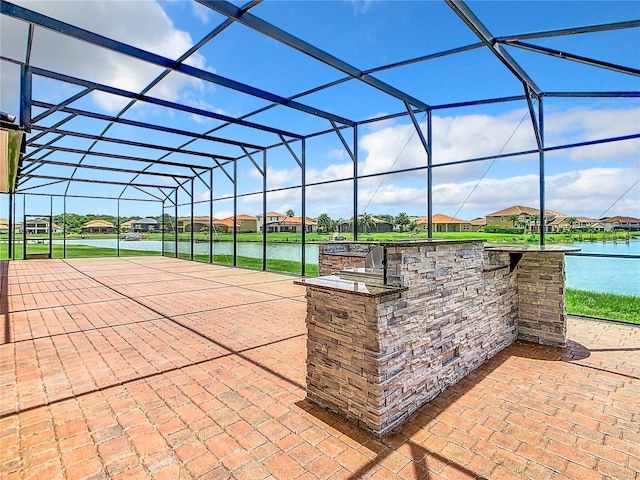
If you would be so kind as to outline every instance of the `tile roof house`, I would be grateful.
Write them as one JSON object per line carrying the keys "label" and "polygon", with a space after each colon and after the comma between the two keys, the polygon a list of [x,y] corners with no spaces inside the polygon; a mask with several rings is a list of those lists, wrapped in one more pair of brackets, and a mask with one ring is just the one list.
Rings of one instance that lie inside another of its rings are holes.
{"label": "tile roof house", "polygon": [[[372,227],[365,226],[362,221],[362,216],[358,216],[358,233],[370,233],[393,232],[393,224],[383,220],[376,217],[370,217],[374,224],[374,226]],[[338,228],[341,233],[347,232],[351,232],[353,228],[352,223],[352,219],[346,220],[340,223]]]}
{"label": "tile roof house", "polygon": [[[256,217],[244,214],[236,215],[236,228],[238,233],[253,233],[257,231],[257,221]],[[214,229],[219,232],[226,233],[233,232],[234,224],[234,217],[231,216],[224,219],[214,219],[213,221]]]}
{"label": "tile roof house", "polygon": [[134,219],[124,222],[120,223],[120,229],[123,230],[131,230],[132,226],[132,224],[136,222],[136,220]]}
{"label": "tile roof house", "polygon": [[[42,219],[37,219],[33,220],[28,220],[25,225],[26,233],[29,234],[49,234],[49,221]],[[62,233],[63,229],[56,224],[52,222],[52,233]]]}
{"label": "tile roof house", "polygon": [[[286,217],[278,223],[267,224],[267,232],[283,232],[302,233],[303,227],[302,217]],[[304,228],[306,232],[313,232],[317,231],[317,223],[315,219],[309,217],[305,217]]]}
{"label": "tile roof house", "polygon": [[209,230],[210,218],[209,216],[185,216],[177,218],[177,228],[178,232],[191,232],[192,229],[195,232],[201,232]]}
{"label": "tile roof house", "polygon": [[579,216],[574,218],[577,220],[571,225],[571,228],[580,230],[581,229],[592,229],[598,231],[605,231],[605,226],[602,220]]}
{"label": "tile roof house", "polygon": [[[436,214],[432,216],[433,232],[466,232],[473,231],[472,228],[471,222],[442,214]],[[422,217],[415,221],[417,225],[421,227],[422,230],[428,230],[428,222],[427,217]]]}
{"label": "tile roof house", "polygon": [[266,231],[274,231],[269,229],[270,225],[279,223],[288,217],[284,214],[276,212],[267,212],[266,215],[260,214],[256,215],[256,219],[258,228],[258,232],[263,232],[263,227],[266,223],[268,230]]}
{"label": "tile roof house", "polygon": [[640,231],[640,219],[634,217],[618,216],[607,218],[600,221],[604,226],[604,231],[612,231],[616,229],[621,229],[629,231]]}
{"label": "tile roof house", "polygon": [[162,223],[152,218],[145,218],[137,220],[131,224],[131,232],[143,232],[162,231]]}
{"label": "tile roof house", "polygon": [[213,218],[213,225],[214,231],[221,233],[229,233],[233,231],[233,217],[223,219],[219,219]]}
{"label": "tile roof house", "polygon": [[[516,227],[520,224],[525,226],[531,233],[537,233],[540,222],[532,219],[533,215],[539,215],[539,209],[530,207],[515,205],[499,211],[486,215],[486,226]],[[547,232],[549,232],[549,226],[556,218],[560,216],[564,217],[566,215],[546,209],[545,214],[545,223],[547,226]],[[510,220],[514,215],[519,217],[519,220]]]}
{"label": "tile roof house", "polygon": [[81,234],[91,234],[96,233],[103,234],[112,233],[116,233],[117,229],[112,223],[105,220],[100,219],[96,219],[85,223],[81,229]]}
{"label": "tile roof house", "polygon": [[238,224],[238,233],[250,233],[257,232],[258,228],[257,227],[257,221],[256,217],[249,215],[244,214],[236,215],[236,219]]}
{"label": "tile roof house", "polygon": [[469,222],[471,225],[471,231],[474,232],[479,232],[483,231],[487,223],[486,217],[481,217],[483,218],[478,218],[474,219]]}

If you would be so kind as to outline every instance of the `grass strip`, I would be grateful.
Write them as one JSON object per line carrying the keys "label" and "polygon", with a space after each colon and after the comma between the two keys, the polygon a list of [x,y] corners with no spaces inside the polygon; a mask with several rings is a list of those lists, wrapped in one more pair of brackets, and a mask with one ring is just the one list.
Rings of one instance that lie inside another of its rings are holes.
{"label": "grass strip", "polygon": [[567,314],[578,315],[606,319],[622,321],[633,323],[640,324],[640,296],[611,294],[586,291],[567,288],[565,296]]}
{"label": "grass strip", "polygon": [[[267,259],[267,270],[277,272],[297,275],[301,275],[301,266],[299,262],[295,261]],[[262,270],[263,264],[262,259],[256,258],[237,256],[237,266],[239,267]],[[213,264],[232,266],[233,258],[231,255],[214,255],[213,260]],[[318,276],[318,265],[306,263],[305,276],[312,277]],[[209,256],[195,254],[193,260],[205,263],[209,263]],[[178,258],[190,259],[190,255],[181,253]]]}
{"label": "grass strip", "polygon": [[[113,248],[91,246],[87,245],[66,245],[66,253],[60,243],[52,245],[52,258],[64,258],[65,254],[67,258],[115,257],[117,256],[117,250]],[[120,256],[160,256],[161,252],[156,251],[120,249]],[[28,244],[28,254],[46,254],[49,250],[48,244]],[[23,253],[22,244],[15,244],[14,249],[14,258],[20,261],[23,257]],[[7,244],[0,244],[0,259],[8,259],[8,254]]]}

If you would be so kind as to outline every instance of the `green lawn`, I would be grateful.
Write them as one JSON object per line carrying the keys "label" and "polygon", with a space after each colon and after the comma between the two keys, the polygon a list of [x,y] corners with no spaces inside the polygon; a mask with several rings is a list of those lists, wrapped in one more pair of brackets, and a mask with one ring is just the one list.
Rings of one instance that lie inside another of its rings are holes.
{"label": "green lawn", "polygon": [[640,297],[627,295],[619,295],[591,292],[567,288],[565,297],[567,313],[572,314],[606,319],[617,320],[640,324]]}
{"label": "green lawn", "polygon": [[[95,257],[116,257],[117,249],[82,245],[67,245],[66,250],[66,258]],[[138,256],[142,255],[151,256],[159,256],[160,252],[137,250],[128,250],[120,249],[120,256]],[[41,253],[48,253],[48,245],[38,244],[28,244],[28,253],[40,254]],[[52,247],[52,258],[63,258],[64,254],[63,245],[55,244]],[[19,259],[23,259],[23,250],[21,244],[16,244],[14,251],[14,258]],[[7,244],[0,244],[0,259],[8,259]]]}

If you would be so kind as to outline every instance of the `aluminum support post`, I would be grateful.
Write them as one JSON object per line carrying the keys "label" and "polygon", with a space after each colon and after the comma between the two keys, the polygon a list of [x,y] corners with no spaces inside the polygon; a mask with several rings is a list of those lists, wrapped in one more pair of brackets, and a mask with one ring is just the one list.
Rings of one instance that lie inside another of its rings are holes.
{"label": "aluminum support post", "polygon": [[209,263],[213,263],[213,240],[214,236],[213,213],[214,215],[213,200],[214,191],[213,187],[214,183],[213,169],[210,169],[210,187],[209,220]]}
{"label": "aluminum support post", "polygon": [[32,72],[30,67],[22,66],[21,70],[20,103],[20,125],[26,133],[31,133],[31,113],[32,83]]}
{"label": "aluminum support post", "polygon": [[[427,160],[427,221],[428,229],[427,233],[428,238],[433,238],[433,186],[433,173],[432,175],[433,165],[432,152],[430,149]],[[427,141],[428,145],[432,145],[432,114],[431,110],[427,110]]]}
{"label": "aluminum support post", "polygon": [[14,234],[13,236],[14,225],[13,210],[14,196],[14,192],[9,192],[8,195],[8,238],[7,253],[9,259],[13,259],[13,242]]}
{"label": "aluminum support post", "polygon": [[[194,196],[194,180],[192,177],[191,181],[190,202],[190,243],[190,260],[193,261],[194,259],[194,204],[193,200]],[[177,224],[177,219],[176,222]]]}
{"label": "aluminum support post", "polygon": [[237,228],[237,195],[238,175],[237,160],[233,164],[233,188],[234,192],[233,201],[233,267],[237,266],[237,237],[238,233]]}
{"label": "aluminum support post", "polygon": [[263,270],[267,270],[267,228],[266,223],[267,207],[267,197],[266,193],[267,189],[267,151],[265,148],[263,151],[263,165],[262,169],[263,173],[262,190],[262,209],[263,213],[262,222],[262,248],[263,266]]}
{"label": "aluminum support post", "polygon": [[353,199],[353,240],[356,241],[358,240],[358,124],[353,127]]}
{"label": "aluminum support post", "polygon": [[302,139],[301,168],[301,220],[302,224],[301,249],[302,247],[301,256],[301,275],[304,276],[306,272],[306,229],[307,231],[306,222],[306,142],[304,138]]}
{"label": "aluminum support post", "polygon": [[539,116],[539,132],[540,144],[539,163],[540,161],[539,176],[540,202],[540,215],[541,219],[540,238],[540,245],[545,245],[546,241],[545,236],[546,225],[545,218],[546,207],[545,174],[545,163],[544,140],[544,119],[543,112],[544,114],[542,98],[540,98],[538,106]]}
{"label": "aluminum support post", "polygon": [[175,248],[175,258],[178,258],[179,243],[178,238],[177,228],[178,208],[178,188],[175,188],[174,192],[175,192],[174,216],[173,227],[174,238]]}
{"label": "aluminum support post", "polygon": [[116,243],[117,249],[116,247],[117,253],[117,257],[121,256],[120,255],[120,200],[118,197],[117,202],[117,232]]}

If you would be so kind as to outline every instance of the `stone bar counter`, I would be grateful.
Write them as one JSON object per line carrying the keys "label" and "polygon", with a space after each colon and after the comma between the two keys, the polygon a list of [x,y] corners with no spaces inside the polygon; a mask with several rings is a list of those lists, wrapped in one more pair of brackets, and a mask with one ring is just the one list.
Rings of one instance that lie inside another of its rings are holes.
{"label": "stone bar counter", "polygon": [[[333,242],[319,245],[319,269],[323,276],[295,282],[307,286],[307,396],[310,401],[336,412],[379,436],[384,435],[433,398],[519,338],[549,345],[562,346],[566,343],[566,316],[564,312],[564,251],[576,249],[533,247],[485,247],[482,240],[431,240],[383,242]],[[380,245],[385,253],[382,268],[378,270],[364,268],[367,252]]]}

